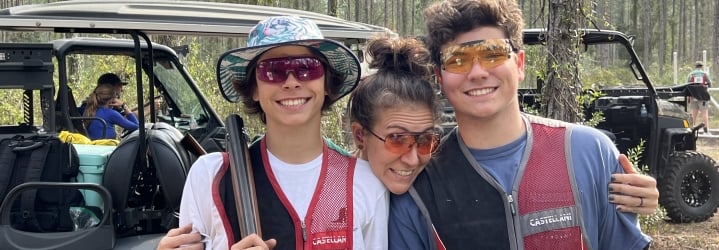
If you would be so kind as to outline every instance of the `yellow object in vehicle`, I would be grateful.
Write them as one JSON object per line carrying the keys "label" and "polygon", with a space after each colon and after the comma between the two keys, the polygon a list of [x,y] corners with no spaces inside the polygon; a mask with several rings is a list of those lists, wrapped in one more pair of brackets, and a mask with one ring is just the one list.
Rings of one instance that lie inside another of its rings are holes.
{"label": "yellow object in vehicle", "polygon": [[116,139],[97,139],[99,140],[94,140],[89,144],[96,145],[101,145],[112,146],[116,146],[118,145],[120,141]]}
{"label": "yellow object in vehicle", "polygon": [[80,144],[101,145],[116,146],[119,144],[119,140],[113,139],[107,139],[91,140],[82,134],[69,132],[70,131],[61,131],[59,135],[60,140],[67,143]]}

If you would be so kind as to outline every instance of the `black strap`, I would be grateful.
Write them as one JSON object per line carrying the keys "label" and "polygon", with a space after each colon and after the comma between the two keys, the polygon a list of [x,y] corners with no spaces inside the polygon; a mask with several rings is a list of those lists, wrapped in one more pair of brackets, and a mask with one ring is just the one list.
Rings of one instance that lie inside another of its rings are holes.
{"label": "black strap", "polygon": [[14,142],[14,139],[8,139],[1,142],[0,143],[0,161],[0,173],[4,173],[0,175],[0,203],[4,198],[9,186],[11,185],[10,180],[13,173],[14,165],[16,159],[16,155],[12,147],[12,142]]}
{"label": "black strap", "polygon": [[[44,141],[42,146],[32,151],[26,172],[25,178],[25,182],[40,181],[45,164],[51,145],[49,142]],[[38,230],[42,230],[36,217],[34,214],[35,209],[34,206],[38,189],[32,189],[25,192],[21,197],[21,209],[23,218],[30,221],[32,225],[37,227]]]}
{"label": "black strap", "polygon": [[691,84],[687,86],[686,90],[688,93],[688,95],[699,101],[706,101],[710,100],[710,95],[709,95],[707,87],[703,85],[699,84]]}

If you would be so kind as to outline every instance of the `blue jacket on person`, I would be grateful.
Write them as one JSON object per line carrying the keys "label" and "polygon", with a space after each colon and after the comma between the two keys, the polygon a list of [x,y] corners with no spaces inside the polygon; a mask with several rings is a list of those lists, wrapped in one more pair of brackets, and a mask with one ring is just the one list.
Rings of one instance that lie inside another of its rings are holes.
{"label": "blue jacket on person", "polygon": [[[103,124],[99,121],[93,120],[87,128],[89,138],[93,140],[100,139],[114,139],[117,137],[114,126],[117,125],[127,130],[135,130],[140,126],[137,117],[131,112],[126,116],[124,116],[118,112],[108,107],[99,107],[96,113],[96,117],[103,119],[107,123],[107,127],[103,128]],[[102,137],[103,129],[105,129],[105,138]]]}

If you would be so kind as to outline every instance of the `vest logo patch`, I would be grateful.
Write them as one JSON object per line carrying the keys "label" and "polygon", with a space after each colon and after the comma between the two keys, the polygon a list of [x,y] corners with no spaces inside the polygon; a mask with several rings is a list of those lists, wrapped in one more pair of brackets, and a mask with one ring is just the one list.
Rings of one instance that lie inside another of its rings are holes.
{"label": "vest logo patch", "polygon": [[565,214],[545,216],[538,218],[534,218],[530,219],[529,224],[534,227],[543,225],[561,222],[571,221],[572,219],[572,214],[570,213],[563,213]]}
{"label": "vest logo patch", "polygon": [[337,220],[336,218],[333,222],[334,223],[347,223],[347,208],[345,207],[339,209]]}
{"label": "vest logo patch", "polygon": [[333,231],[327,232],[317,233],[312,235],[312,243],[313,249],[344,249],[348,247],[347,237],[344,231]]}
{"label": "vest logo patch", "polygon": [[542,232],[560,229],[580,226],[580,223],[576,206],[571,206],[569,207],[565,207],[540,211],[526,214],[520,216],[520,224],[522,235],[526,236]]}

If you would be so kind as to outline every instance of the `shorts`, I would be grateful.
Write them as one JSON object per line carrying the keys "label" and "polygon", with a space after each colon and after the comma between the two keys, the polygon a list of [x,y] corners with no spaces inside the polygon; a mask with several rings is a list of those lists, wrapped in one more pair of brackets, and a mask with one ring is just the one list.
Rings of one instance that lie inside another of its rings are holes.
{"label": "shorts", "polygon": [[694,100],[694,99],[690,101],[689,106],[689,110],[693,111],[694,110],[704,111],[708,109],[708,101],[702,101]]}

